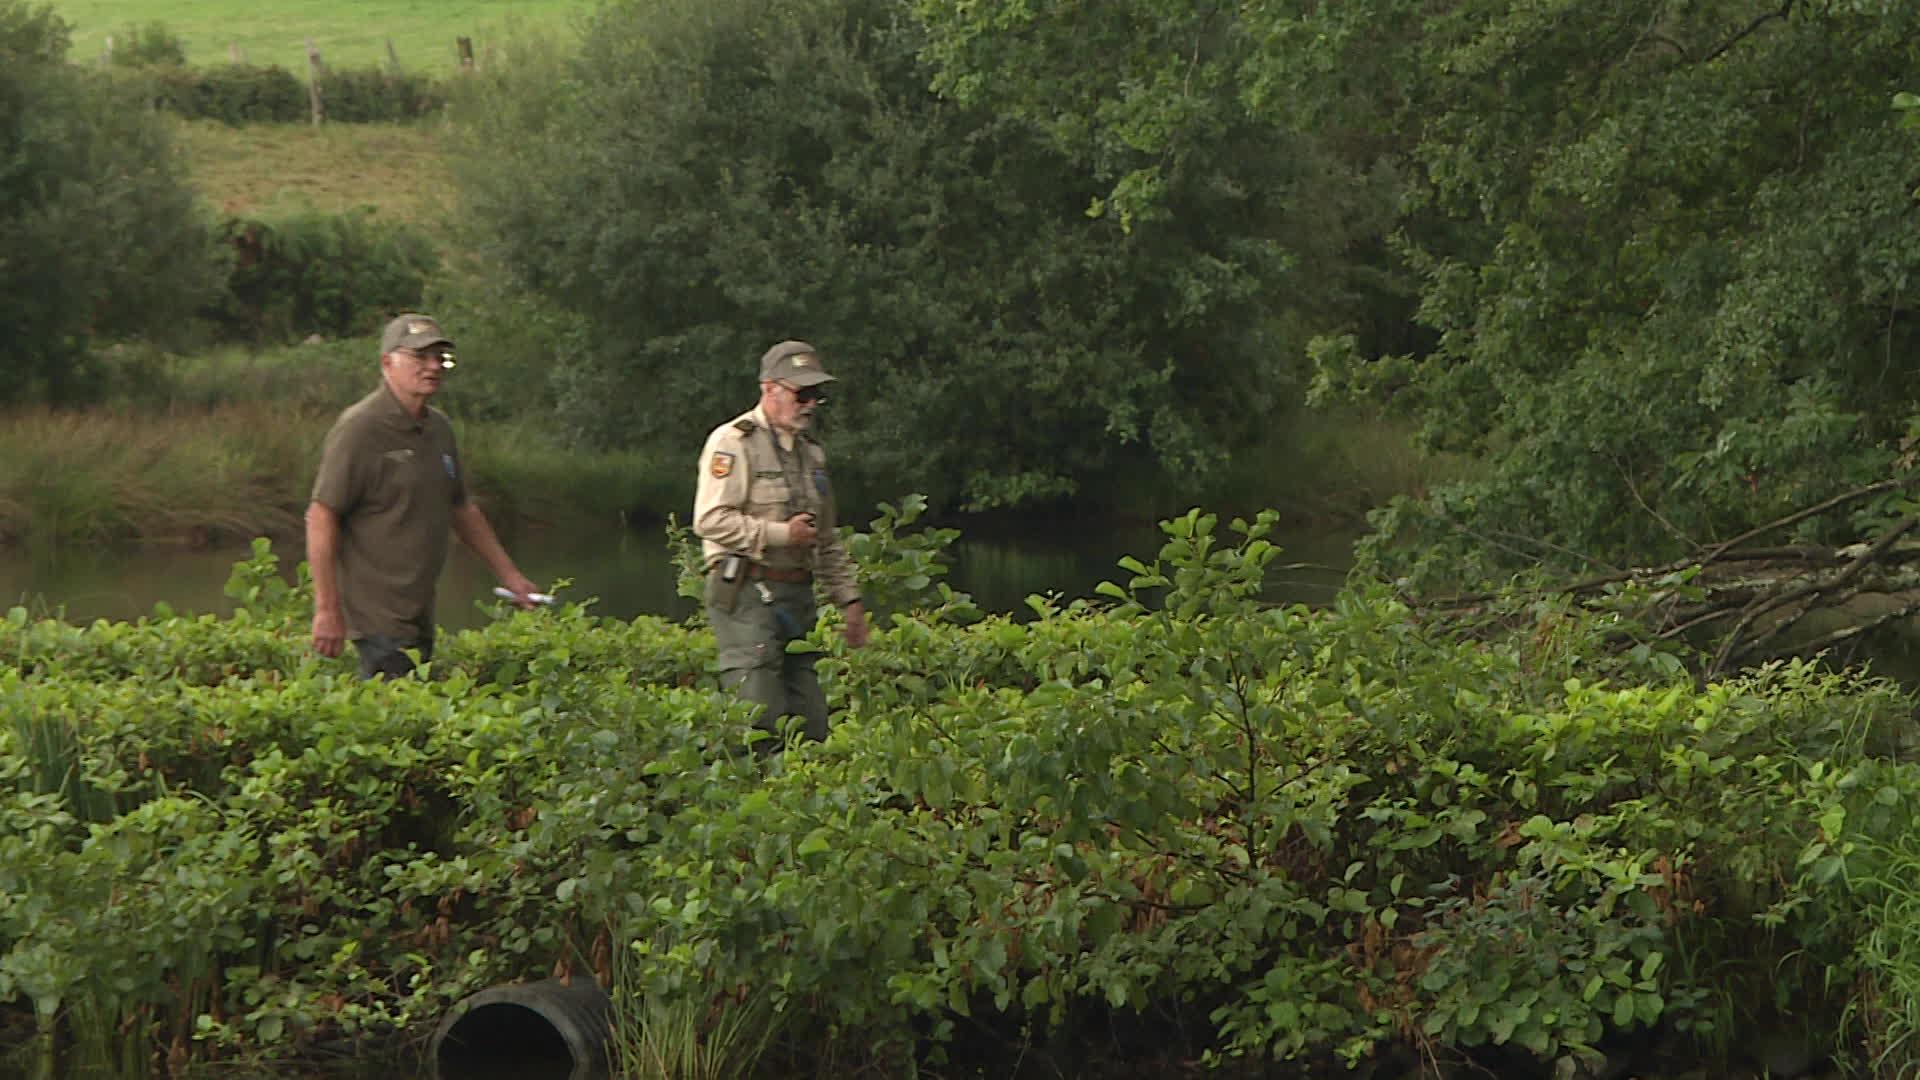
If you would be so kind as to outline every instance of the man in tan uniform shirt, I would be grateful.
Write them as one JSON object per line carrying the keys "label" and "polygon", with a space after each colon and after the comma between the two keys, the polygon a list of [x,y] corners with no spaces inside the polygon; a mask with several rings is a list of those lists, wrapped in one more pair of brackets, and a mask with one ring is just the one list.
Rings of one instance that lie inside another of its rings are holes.
{"label": "man in tan uniform shirt", "polygon": [[804,716],[808,738],[825,739],[828,707],[810,653],[787,653],[787,643],[810,632],[817,618],[814,582],[844,611],[846,642],[854,649],[865,645],[869,630],[852,563],[839,536],[825,453],[809,432],[825,384],[836,380],[823,369],[817,350],[803,341],[785,341],[770,348],[760,362],[760,401],[754,409],[712,430],[702,451],[692,530],[702,539],[707,571],[704,608],[715,634],[722,684],[764,707],[760,724],[773,730],[781,716]]}
{"label": "man in tan uniform shirt", "polygon": [[427,404],[454,365],[452,343],[431,317],[408,313],[389,322],[381,344],[382,385],[340,415],[327,436],[306,519],[307,550],[316,599],[311,638],[317,653],[336,657],[349,637],[354,641],[363,676],[399,676],[413,670],[408,648],[431,660],[435,588],[452,531],[484,560],[523,608],[536,588],[506,554],[481,510],[468,499],[459,455],[447,416]]}

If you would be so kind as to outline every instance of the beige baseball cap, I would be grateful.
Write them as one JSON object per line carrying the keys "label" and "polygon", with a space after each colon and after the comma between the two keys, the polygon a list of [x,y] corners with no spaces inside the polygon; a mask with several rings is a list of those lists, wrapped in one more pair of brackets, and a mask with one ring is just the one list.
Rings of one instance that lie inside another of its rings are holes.
{"label": "beige baseball cap", "polygon": [[401,314],[388,323],[382,337],[381,352],[383,356],[398,349],[422,349],[435,344],[453,345],[452,340],[444,334],[437,321],[428,316],[420,314]]}
{"label": "beige baseball cap", "polygon": [[817,350],[807,342],[791,340],[774,345],[760,359],[760,381],[781,381],[796,387],[811,386],[837,380],[822,367]]}

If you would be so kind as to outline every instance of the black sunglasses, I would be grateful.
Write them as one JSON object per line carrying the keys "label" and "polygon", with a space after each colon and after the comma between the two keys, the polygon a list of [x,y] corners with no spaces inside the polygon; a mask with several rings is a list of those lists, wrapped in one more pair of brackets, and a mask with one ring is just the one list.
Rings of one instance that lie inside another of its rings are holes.
{"label": "black sunglasses", "polygon": [[817,386],[810,386],[805,388],[789,388],[798,403],[807,403],[822,404],[826,402],[827,398],[823,390]]}

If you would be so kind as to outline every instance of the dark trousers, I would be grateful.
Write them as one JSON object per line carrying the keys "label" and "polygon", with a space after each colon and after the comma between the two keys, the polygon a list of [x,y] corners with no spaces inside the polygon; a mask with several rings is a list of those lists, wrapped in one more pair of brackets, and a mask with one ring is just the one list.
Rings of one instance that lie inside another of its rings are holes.
{"label": "dark trousers", "polygon": [[382,677],[397,678],[412,674],[415,669],[414,661],[407,651],[411,649],[418,652],[421,662],[432,660],[434,640],[431,631],[419,638],[407,639],[378,635],[371,635],[354,639],[362,677],[369,679]]}

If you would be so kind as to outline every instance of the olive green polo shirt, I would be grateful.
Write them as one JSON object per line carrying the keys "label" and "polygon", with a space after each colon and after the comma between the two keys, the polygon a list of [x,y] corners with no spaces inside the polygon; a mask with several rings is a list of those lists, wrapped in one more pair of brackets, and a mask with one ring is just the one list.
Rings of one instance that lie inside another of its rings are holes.
{"label": "olive green polo shirt", "polygon": [[339,583],[350,638],[378,635],[414,640],[431,630],[436,582],[447,556],[453,509],[467,499],[463,472],[450,423],[443,413],[429,407],[422,419],[411,416],[384,384],[340,415],[327,435],[311,499],[332,509],[340,520]]}

